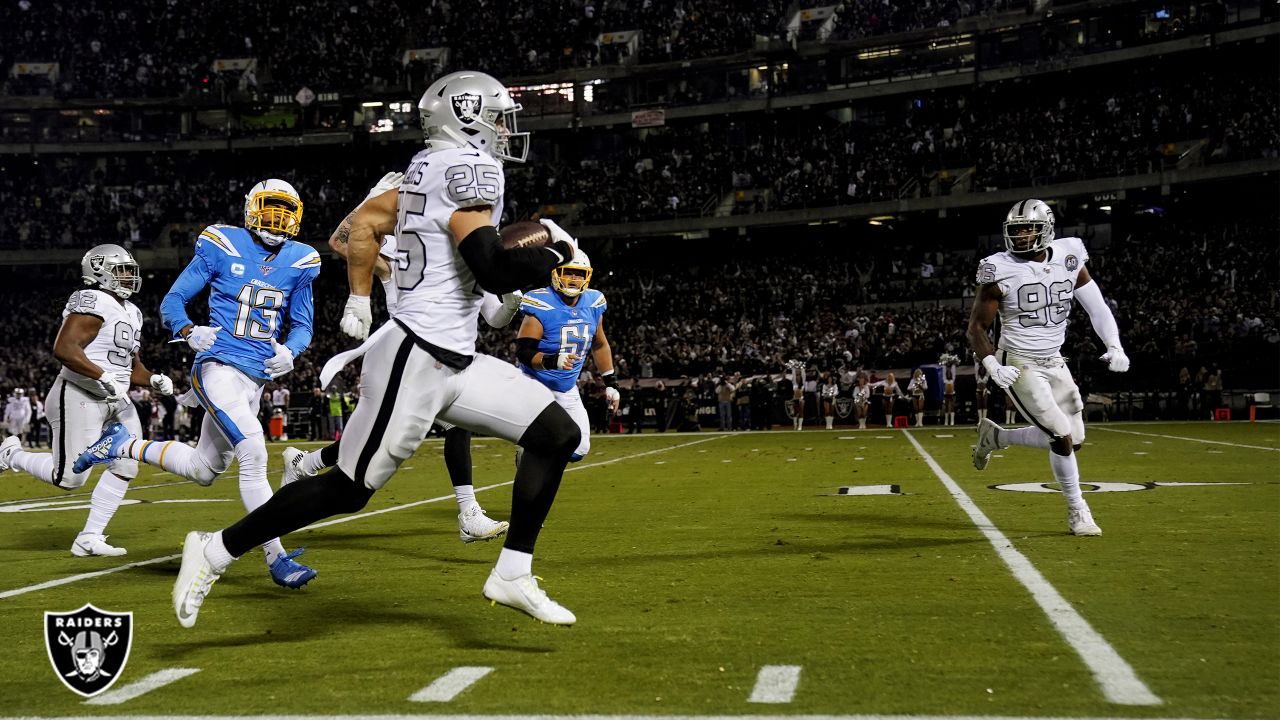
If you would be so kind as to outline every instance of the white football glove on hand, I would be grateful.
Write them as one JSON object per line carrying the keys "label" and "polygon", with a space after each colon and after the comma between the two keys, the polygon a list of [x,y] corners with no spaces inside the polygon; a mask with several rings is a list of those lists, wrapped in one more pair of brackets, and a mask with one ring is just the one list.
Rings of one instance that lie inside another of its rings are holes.
{"label": "white football glove on hand", "polygon": [[986,368],[991,378],[1001,390],[1006,390],[1014,384],[1019,378],[1021,373],[1019,369],[1015,367],[1006,365],[1001,365],[994,356],[987,356],[982,361],[984,368]]}
{"label": "white football glove on hand", "polygon": [[368,296],[360,296],[352,294],[347,300],[340,323],[341,330],[346,334],[358,340],[364,340],[368,337],[372,322],[370,299]]}
{"label": "white football glove on hand", "polygon": [[216,333],[223,328],[216,326],[194,326],[189,332],[185,339],[188,345],[196,352],[203,352],[211,348],[214,344],[216,340]]}
{"label": "white football glove on hand", "polygon": [[274,380],[286,374],[292,370],[294,366],[294,357],[292,351],[285,346],[280,344],[273,338],[271,341],[274,355],[264,361],[265,368],[270,379]]}
{"label": "white football glove on hand", "polygon": [[126,396],[127,392],[127,388],[122,388],[115,378],[105,370],[97,380],[104,400],[114,402]]}
{"label": "white football glove on hand", "polygon": [[[567,242],[573,249],[576,254],[578,247],[578,241],[552,220],[544,218],[538,221],[549,231],[552,242]],[[570,259],[566,257],[566,261]]]}
{"label": "white football glove on hand", "polygon": [[1108,367],[1110,371],[1120,373],[1128,372],[1130,365],[1130,361],[1121,346],[1117,346],[1108,347],[1107,352],[1102,355],[1099,359],[1104,362],[1108,362]]}
{"label": "white football glove on hand", "polygon": [[372,187],[362,203],[366,202],[390,190],[399,188],[402,185],[404,174],[400,172],[390,172],[385,175]]}
{"label": "white football glove on hand", "polygon": [[621,396],[619,391],[615,388],[611,387],[605,387],[605,396],[611,411],[615,412],[619,409]]}
{"label": "white football glove on hand", "polygon": [[508,313],[513,317],[520,307],[523,299],[522,291],[516,290],[509,293],[502,295],[501,299],[504,311]]}
{"label": "white football glove on hand", "polygon": [[158,374],[153,374],[150,379],[150,386],[155,393],[164,396],[169,396],[173,395],[174,387],[172,379],[167,376]]}

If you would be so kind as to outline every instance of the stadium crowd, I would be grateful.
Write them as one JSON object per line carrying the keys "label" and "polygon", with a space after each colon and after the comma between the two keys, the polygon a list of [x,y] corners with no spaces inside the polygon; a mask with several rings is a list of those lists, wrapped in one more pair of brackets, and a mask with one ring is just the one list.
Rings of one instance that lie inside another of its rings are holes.
{"label": "stadium crowd", "polygon": [[[935,363],[944,351],[967,357],[965,301],[977,255],[972,247],[939,249],[812,240],[783,245],[750,239],[735,243],[731,259],[715,246],[688,251],[674,266],[647,241],[616,242],[592,249],[597,269],[593,282],[611,301],[606,323],[620,378],[640,381],[650,395],[660,386],[673,407],[691,384],[689,403],[707,402],[720,377],[772,376],[773,393],[788,361],[805,362],[814,381],[824,372],[840,379],[844,394],[856,372],[908,368]],[[1195,219],[1194,210],[1128,222],[1124,236],[1091,251],[1090,268],[1114,307],[1136,371],[1117,379],[1091,360],[1102,353],[1083,314],[1077,309],[1067,348],[1076,378],[1086,391],[1177,391],[1182,412],[1213,406],[1212,394],[1252,376],[1270,382],[1279,350],[1280,252],[1273,241],[1280,226],[1273,210],[1257,208],[1220,222]],[[8,343],[0,348],[0,389],[24,388],[38,398],[58,371],[51,350],[65,296],[78,285],[78,268],[46,268],[37,276],[9,267],[0,297],[30,310],[11,318]],[[292,404],[325,414],[331,398],[314,393],[319,368],[325,359],[354,344],[336,329],[347,293],[341,261],[328,260],[316,288],[316,341],[281,385],[292,392]],[[149,273],[137,301],[147,319],[142,356],[150,368],[171,374],[180,388],[186,388],[190,354],[184,345],[170,345],[158,322],[158,303],[175,273]],[[509,361],[514,357],[514,328],[481,332],[481,349]],[[339,391],[352,392],[357,375],[354,366],[339,377]],[[588,374],[588,394],[600,390]],[[349,412],[350,397],[336,401]]]}

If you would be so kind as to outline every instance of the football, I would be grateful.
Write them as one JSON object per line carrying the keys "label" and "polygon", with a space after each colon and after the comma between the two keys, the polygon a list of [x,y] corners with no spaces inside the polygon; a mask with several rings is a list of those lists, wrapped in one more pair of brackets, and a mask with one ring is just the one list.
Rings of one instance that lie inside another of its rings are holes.
{"label": "football", "polygon": [[549,231],[540,223],[533,221],[519,221],[501,228],[500,233],[503,248],[508,249],[523,247],[544,247],[550,244],[551,240]]}

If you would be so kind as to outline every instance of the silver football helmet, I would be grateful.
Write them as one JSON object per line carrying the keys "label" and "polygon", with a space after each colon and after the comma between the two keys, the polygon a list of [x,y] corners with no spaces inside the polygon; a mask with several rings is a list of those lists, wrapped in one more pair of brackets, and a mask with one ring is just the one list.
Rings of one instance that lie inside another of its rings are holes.
{"label": "silver football helmet", "polygon": [[102,244],[91,249],[84,256],[81,263],[83,280],[86,285],[96,286],[125,300],[141,289],[141,278],[138,264],[130,253],[122,247],[114,244]]}
{"label": "silver football helmet", "polygon": [[525,163],[528,152],[528,133],[517,132],[516,114],[523,108],[497,79],[477,71],[459,71],[440,77],[427,88],[418,105],[426,144],[433,150],[449,148],[472,148],[484,151],[501,160]]}
{"label": "silver football helmet", "polygon": [[1028,199],[1015,204],[1009,211],[1003,225],[1003,233],[1006,249],[1011,252],[1021,254],[1034,254],[1045,250],[1054,239],[1054,213],[1046,203],[1037,199]]}

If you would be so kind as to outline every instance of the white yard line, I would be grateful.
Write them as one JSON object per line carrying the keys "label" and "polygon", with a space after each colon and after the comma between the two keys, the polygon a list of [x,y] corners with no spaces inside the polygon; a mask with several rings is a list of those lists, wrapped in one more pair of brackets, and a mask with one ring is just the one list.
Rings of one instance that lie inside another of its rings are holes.
{"label": "white yard line", "polygon": [[[608,715],[592,714],[570,715],[534,714],[526,715],[453,715],[448,714],[306,715],[118,715],[106,716],[26,716],[6,717],[0,716],[0,720],[778,720],[783,716],[759,714],[751,715]],[[1072,717],[960,715],[794,715],[785,715],[785,720],[1132,720],[1132,718],[1104,717]],[[1193,720],[1188,718],[1147,718],[1143,720]]]}
{"label": "white yard line", "polygon": [[454,668],[408,698],[411,702],[449,702],[472,685],[490,673],[494,668],[481,666],[465,666]]}
{"label": "white yard line", "polygon": [[781,704],[790,703],[794,697],[800,678],[802,667],[797,665],[767,665],[760,668],[753,691],[748,699],[749,703]]}
{"label": "white yard line", "polygon": [[[180,553],[127,564],[102,570],[69,576],[0,592],[0,599],[17,596],[94,578],[134,568],[168,561],[181,557]],[[343,523],[431,503],[454,499],[454,495],[450,494],[325,521],[313,524],[299,531],[300,532]],[[716,440],[727,435],[719,435],[648,451],[636,453],[598,462],[572,465],[565,472],[572,472],[607,465],[623,461],[678,449]],[[475,493],[513,484],[513,480],[476,488]]]}
{"label": "white yard line", "polygon": [[1009,568],[1014,576],[1028,591],[1066,642],[1073,647],[1092,673],[1104,696],[1110,702],[1123,705],[1158,705],[1163,703],[1137,676],[1133,669],[1117,652],[1067,601],[992,522],[963,490],[938,464],[908,430],[905,435],[961,508],[987,538],[1000,558]]}
{"label": "white yard line", "polygon": [[198,668],[168,668],[163,670],[150,674],[137,681],[118,689],[112,690],[84,701],[84,705],[118,705],[181,679],[199,672]]}
{"label": "white yard line", "polygon": [[1280,448],[1251,445],[1230,442],[1180,436],[1124,430],[1096,425],[1090,425],[1088,429],[1142,436],[1153,437],[1218,445],[1275,452],[1280,452]]}

